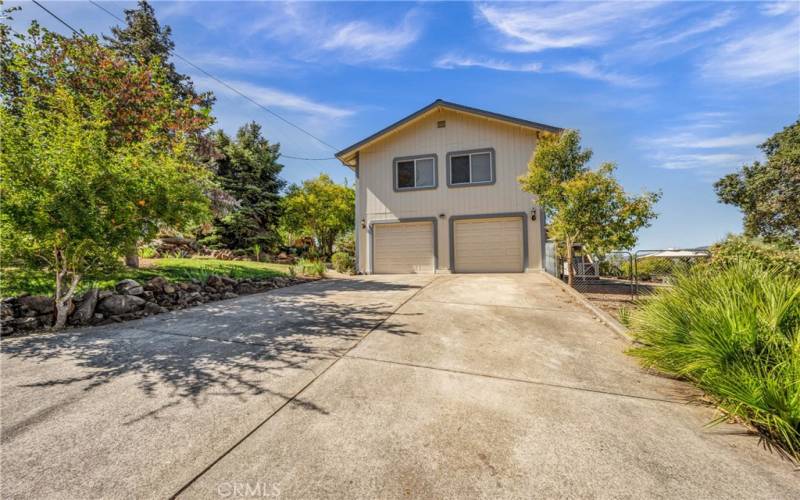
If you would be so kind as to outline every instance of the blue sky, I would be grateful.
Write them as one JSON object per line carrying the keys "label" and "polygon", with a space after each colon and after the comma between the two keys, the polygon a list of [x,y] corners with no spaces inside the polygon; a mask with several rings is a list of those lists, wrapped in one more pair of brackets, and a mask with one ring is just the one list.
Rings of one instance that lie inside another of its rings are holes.
{"label": "blue sky", "polygon": [[[616,161],[620,180],[629,191],[662,189],[658,221],[641,233],[639,248],[687,247],[708,244],[731,232],[741,231],[741,216],[735,208],[718,204],[712,188],[713,181],[745,163],[761,158],[756,145],[800,116],[800,3],[654,2],[609,3],[378,3],[153,2],[160,21],[172,27],[177,52],[337,147],[344,147],[438,98],[581,131],[584,144],[595,151],[593,163]],[[307,157],[328,157],[331,151],[177,60],[178,69],[194,77],[197,87],[214,91],[219,96],[214,111],[219,126],[232,133],[243,123],[252,119],[262,124],[269,140],[281,143],[285,154]],[[80,2],[43,2],[71,25],[91,33],[106,33],[117,21],[93,5]],[[335,161],[285,161],[284,178],[294,183],[326,171],[340,181],[350,172]],[[66,29],[30,2],[6,4],[23,6],[11,25],[21,30],[34,18],[50,29],[66,33]],[[101,2],[119,16],[134,2]]]}

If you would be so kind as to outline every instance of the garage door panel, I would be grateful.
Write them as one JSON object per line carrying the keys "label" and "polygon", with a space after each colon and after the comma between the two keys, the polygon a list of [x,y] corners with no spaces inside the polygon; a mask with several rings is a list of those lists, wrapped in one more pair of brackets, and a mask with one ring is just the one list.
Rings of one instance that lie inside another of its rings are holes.
{"label": "garage door panel", "polygon": [[430,221],[421,223],[401,223],[377,224],[373,226],[374,236],[374,268],[373,272],[383,274],[434,273],[434,246],[433,225]]}
{"label": "garage door panel", "polygon": [[454,225],[454,248],[455,268],[456,272],[523,272],[524,261],[523,222],[519,217],[509,218],[469,219],[456,221]]}

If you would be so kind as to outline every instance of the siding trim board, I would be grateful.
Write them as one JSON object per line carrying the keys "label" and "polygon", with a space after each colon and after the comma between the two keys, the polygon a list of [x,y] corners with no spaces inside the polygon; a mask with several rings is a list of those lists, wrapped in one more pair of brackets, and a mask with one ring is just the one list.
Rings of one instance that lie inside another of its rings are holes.
{"label": "siding trim board", "polygon": [[431,222],[433,233],[433,272],[435,273],[438,268],[438,230],[436,217],[416,217],[412,218],[404,218],[389,220],[382,220],[370,221],[368,228],[369,263],[369,274],[374,274],[374,226],[384,224],[396,224],[420,222]]}
{"label": "siding trim board", "polygon": [[[482,148],[468,150],[449,152],[447,153],[446,162],[446,176],[447,186],[450,188],[472,187],[487,186],[495,184],[497,180],[496,169],[496,153],[494,147],[488,147]],[[460,183],[452,183],[451,180],[452,175],[451,168],[451,158],[454,156],[464,156],[479,153],[486,153],[486,152],[490,153],[490,169],[491,181]]]}
{"label": "siding trim board", "polygon": [[[429,154],[424,154],[409,156],[397,157],[393,158],[392,165],[392,184],[394,192],[401,192],[425,190],[434,190],[438,188],[438,155],[434,152]],[[399,162],[416,160],[421,159],[427,159],[432,157],[433,161],[433,178],[434,182],[432,186],[412,187],[401,188],[398,186],[397,167]]]}
{"label": "siding trim board", "polygon": [[523,271],[529,268],[528,232],[527,213],[523,212],[510,212],[506,213],[485,214],[463,215],[449,216],[449,229],[448,233],[449,245],[449,267],[452,273],[458,272],[455,268],[455,222],[461,220],[487,219],[519,217],[522,224],[523,264]]}

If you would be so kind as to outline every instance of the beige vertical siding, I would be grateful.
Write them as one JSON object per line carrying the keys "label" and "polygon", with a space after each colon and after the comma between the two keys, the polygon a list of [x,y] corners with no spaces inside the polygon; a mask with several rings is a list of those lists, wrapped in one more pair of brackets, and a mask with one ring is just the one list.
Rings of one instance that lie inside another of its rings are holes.
{"label": "beige vertical siding", "polygon": [[[530,194],[521,191],[517,178],[526,172],[527,166],[536,144],[536,132],[522,127],[449,110],[438,110],[417,122],[401,129],[360,151],[359,156],[360,171],[358,188],[360,197],[358,221],[387,220],[445,215],[438,219],[439,270],[449,270],[449,230],[448,217],[457,215],[525,212],[529,214],[534,205]],[[451,188],[447,186],[446,161],[448,152],[476,149],[495,148],[496,182],[492,185]],[[434,190],[395,192],[393,188],[393,158],[435,153],[438,158],[437,170],[438,188]],[[529,269],[541,269],[541,217],[534,222],[527,216],[528,229]],[[368,257],[367,231],[362,229],[360,236],[360,270],[367,270]],[[438,120],[446,120],[446,128],[437,128]]]}

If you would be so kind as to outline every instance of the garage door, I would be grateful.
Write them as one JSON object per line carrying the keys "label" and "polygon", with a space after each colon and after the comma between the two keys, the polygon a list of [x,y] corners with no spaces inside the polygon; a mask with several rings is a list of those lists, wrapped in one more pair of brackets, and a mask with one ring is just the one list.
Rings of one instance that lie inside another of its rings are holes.
{"label": "garage door", "polygon": [[418,223],[404,223],[374,224],[373,229],[374,273],[387,274],[434,273],[434,245],[433,226],[432,222],[420,222]]}
{"label": "garage door", "polygon": [[455,221],[454,228],[454,263],[456,272],[523,272],[523,220],[519,217],[506,218],[468,219]]}

